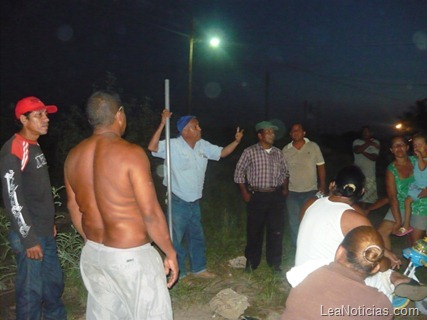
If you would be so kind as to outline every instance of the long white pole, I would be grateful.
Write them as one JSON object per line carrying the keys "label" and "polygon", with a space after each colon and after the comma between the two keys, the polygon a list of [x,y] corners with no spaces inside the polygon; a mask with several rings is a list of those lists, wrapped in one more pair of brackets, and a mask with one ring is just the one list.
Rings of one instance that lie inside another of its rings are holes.
{"label": "long white pole", "polygon": [[[169,231],[171,240],[173,239],[172,218],[172,204],[171,173],[171,169],[170,165],[171,161],[170,156],[170,120],[168,117],[166,120],[166,127],[165,131],[166,137],[165,136],[166,148],[166,164],[167,186],[167,210],[169,227]],[[170,111],[169,81],[169,79],[165,79],[165,108]]]}

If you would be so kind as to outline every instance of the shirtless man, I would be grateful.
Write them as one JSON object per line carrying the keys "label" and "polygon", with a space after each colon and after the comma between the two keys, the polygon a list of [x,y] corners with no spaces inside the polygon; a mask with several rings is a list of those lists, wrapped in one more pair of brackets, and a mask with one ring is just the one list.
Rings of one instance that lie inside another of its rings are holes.
{"label": "shirtless man", "polygon": [[[126,126],[126,117],[118,95],[99,91],[90,96],[87,106],[88,121],[93,127],[93,134],[71,150],[66,159],[64,173],[68,199],[68,207],[73,224],[86,242],[81,255],[81,274],[88,292],[87,319],[129,318],[134,319],[172,319],[171,301],[168,290],[178,278],[178,267],[176,254],[169,236],[165,216],[158,202],[151,174],[149,160],[143,149],[122,139]],[[152,240],[165,253],[164,268],[159,254],[151,245]],[[170,275],[167,284],[165,273]]]}

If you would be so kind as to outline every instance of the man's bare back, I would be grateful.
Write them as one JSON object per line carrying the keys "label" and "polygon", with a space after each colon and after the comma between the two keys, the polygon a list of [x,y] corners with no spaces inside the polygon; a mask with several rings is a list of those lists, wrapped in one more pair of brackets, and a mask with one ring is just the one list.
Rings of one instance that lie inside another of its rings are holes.
{"label": "man's bare back", "polygon": [[[146,227],[141,210],[152,212],[162,211],[159,205],[150,199],[157,199],[152,181],[148,159],[143,149],[127,142],[111,131],[99,134],[95,134],[81,143],[70,152],[66,164],[66,179],[74,193],[82,215],[81,220],[82,230],[87,239],[115,248],[127,248],[139,246],[152,241],[147,234]],[[134,189],[140,191],[135,194]]]}
{"label": "man's bare back", "polygon": [[[138,319],[150,319],[155,315],[160,319],[173,319],[172,309],[168,290],[177,280],[179,273],[177,257],[170,238],[165,216],[159,204],[152,179],[148,157],[142,148],[121,138],[126,129],[127,121],[123,106],[118,95],[103,91],[97,91],[89,98],[86,110],[89,122],[93,128],[92,136],[84,140],[70,151],[64,165],[64,177],[68,200],[67,204],[73,224],[86,242],[82,250],[80,269],[88,294],[87,316],[91,319],[102,319],[114,317]],[[160,255],[151,245],[152,240],[165,255],[162,266]],[[156,295],[151,296],[141,295],[148,290],[156,291]],[[167,282],[165,274],[169,276]]]}
{"label": "man's bare back", "polygon": [[121,249],[138,247],[153,241],[163,252],[166,256],[164,261],[165,271],[171,269],[171,275],[168,283],[170,287],[177,278],[178,272],[176,254],[171,241],[164,213],[158,201],[151,174],[150,165],[146,152],[139,146],[128,142],[121,137],[125,131],[127,123],[126,116],[119,97],[101,91],[93,94],[89,100],[87,109],[88,119],[93,127],[93,132],[92,136],[84,140],[70,151],[64,165],[64,177],[68,200],[67,204],[73,224],[83,238],[109,247]]}

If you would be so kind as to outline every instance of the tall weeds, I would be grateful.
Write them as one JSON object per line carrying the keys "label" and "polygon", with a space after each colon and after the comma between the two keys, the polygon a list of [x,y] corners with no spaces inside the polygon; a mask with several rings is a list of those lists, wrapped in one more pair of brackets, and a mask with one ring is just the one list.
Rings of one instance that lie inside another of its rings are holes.
{"label": "tall weeds", "polygon": [[0,291],[8,289],[12,286],[12,280],[16,273],[16,263],[7,238],[8,231],[10,224],[8,219],[5,214],[4,210],[0,208]]}

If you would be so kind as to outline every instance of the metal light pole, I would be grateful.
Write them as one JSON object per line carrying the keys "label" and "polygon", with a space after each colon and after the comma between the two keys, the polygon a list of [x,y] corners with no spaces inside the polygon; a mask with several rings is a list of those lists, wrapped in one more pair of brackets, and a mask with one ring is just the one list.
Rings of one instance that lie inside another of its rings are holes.
{"label": "metal light pole", "polygon": [[[173,242],[173,238],[172,217],[172,199],[171,176],[171,169],[170,146],[170,120],[168,117],[166,120],[165,132],[166,156],[165,162],[166,166],[167,192],[167,211],[169,231],[170,237]],[[169,83],[169,79],[165,79],[165,108],[170,111],[170,102]]]}
{"label": "metal light pole", "polygon": [[270,80],[270,74],[268,69],[267,68],[265,75],[265,119],[269,119],[269,98]]}
{"label": "metal light pole", "polygon": [[[187,106],[188,114],[191,114],[192,110],[192,85],[193,79],[192,81],[193,75],[193,60],[194,46],[195,42],[201,42],[201,40],[199,39],[195,39],[194,36],[194,20],[191,21],[191,26],[189,40],[189,53],[188,74],[188,97]],[[209,45],[214,48],[218,47],[220,44],[220,39],[216,37],[212,37],[209,42]]]}
{"label": "metal light pole", "polygon": [[188,76],[189,74],[188,83],[188,106],[187,104],[188,110],[188,114],[191,114],[192,93],[192,79],[193,59],[194,39],[194,23],[192,19],[191,26],[189,42],[189,57]]}

